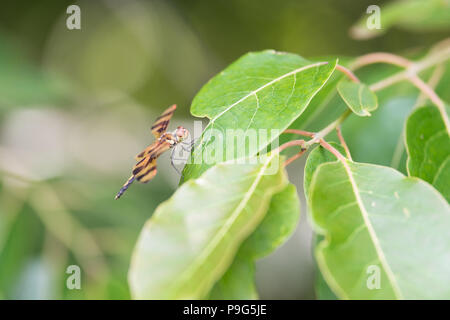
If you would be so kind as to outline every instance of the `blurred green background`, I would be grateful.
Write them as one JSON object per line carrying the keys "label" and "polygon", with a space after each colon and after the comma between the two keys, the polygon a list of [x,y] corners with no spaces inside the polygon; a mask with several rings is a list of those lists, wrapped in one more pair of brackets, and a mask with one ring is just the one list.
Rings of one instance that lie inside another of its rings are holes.
{"label": "blurred green background", "polygon": [[[444,31],[413,32],[394,28],[383,36],[364,41],[353,40],[349,35],[349,29],[366,11],[370,4],[383,5],[386,1],[361,0],[213,1],[43,1],[4,1],[0,15],[0,299],[126,299],[130,297],[126,279],[131,252],[141,228],[158,204],[170,197],[178,184],[179,176],[170,166],[167,154],[159,162],[159,173],[151,183],[132,186],[121,200],[114,202],[114,195],[128,177],[136,154],[151,142],[150,126],[160,112],[173,103],[179,105],[171,124],[191,128],[194,118],[189,115],[190,100],[208,79],[244,53],[268,48],[296,53],[308,58],[318,56],[354,56],[376,51],[400,53],[420,52],[449,34]],[[299,228],[290,240],[271,256],[260,261],[257,266],[257,284],[261,298],[314,299],[314,265],[311,255],[311,231],[304,211]],[[81,290],[67,290],[65,269],[72,264],[80,265],[82,272]],[[67,7],[75,3],[81,7],[81,30],[66,29]],[[289,168],[290,179],[303,194],[300,162]]]}

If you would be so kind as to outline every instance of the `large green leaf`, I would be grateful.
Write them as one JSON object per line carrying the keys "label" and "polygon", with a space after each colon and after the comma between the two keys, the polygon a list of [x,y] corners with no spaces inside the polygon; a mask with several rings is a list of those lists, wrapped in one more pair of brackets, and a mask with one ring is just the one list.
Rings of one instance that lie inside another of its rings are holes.
{"label": "large green leaf", "polygon": [[359,116],[371,116],[370,111],[375,110],[378,106],[377,98],[374,92],[371,91],[365,84],[348,81],[345,80],[338,83],[337,89],[340,95],[349,108],[356,114]]}
{"label": "large green leaf", "polygon": [[[316,268],[315,283],[315,291],[316,299],[321,300],[335,300],[339,299],[337,297],[328,285],[325,280],[322,274],[318,268]],[[324,240],[324,236],[322,235],[315,234],[313,240],[314,248],[316,248],[318,244]]]}
{"label": "large green leaf", "polygon": [[[337,159],[331,152],[319,145],[311,151],[311,152],[308,156],[305,166],[304,171],[304,182],[303,184],[304,188],[305,198],[308,198],[309,190],[312,178],[317,167],[323,163],[332,162],[336,161]],[[344,155],[345,154],[345,150],[340,144],[333,142],[328,143],[335,148]]]}
{"label": "large green leaf", "polygon": [[[448,268],[450,261],[450,232],[450,208],[444,198],[429,184],[419,179],[406,177],[394,169],[375,165],[347,161],[322,164],[318,167],[313,177],[310,188],[309,201],[316,230],[327,237],[316,247],[316,257],[321,271],[329,285],[340,298],[359,299],[413,299],[450,298],[450,272]],[[379,277],[379,287],[372,282],[374,273]]]}
{"label": "large green leaf", "polygon": [[221,278],[215,284],[211,290],[208,298],[211,300],[254,300],[258,299],[258,294],[255,283],[255,265],[253,257],[247,255],[239,250],[236,255],[231,265]]}
{"label": "large green leaf", "polygon": [[[194,99],[191,108],[191,114],[200,117],[208,117],[210,121],[193,151],[189,162],[184,169],[184,175],[185,179],[197,177],[208,168],[214,164],[225,160],[234,159],[255,155],[262,150],[296,119],[300,116],[314,96],[328,80],[335,67],[335,62],[319,62],[313,63],[297,55],[269,50],[260,52],[246,54],[213,78],[203,87]],[[236,151],[234,142],[236,138],[241,138],[242,143]],[[233,129],[232,135],[227,135],[227,129]],[[255,138],[258,143],[252,143],[250,136]]]}
{"label": "large green leaf", "polygon": [[428,182],[441,192],[448,201],[450,201],[450,142],[449,135],[441,115],[438,109],[432,106],[427,106],[415,110],[409,117],[406,123],[405,130],[406,147],[408,154],[407,166],[409,175],[418,177]]}
{"label": "large green leaf", "polygon": [[[221,279],[217,282],[212,291],[210,297],[212,299],[254,299],[258,297],[254,282],[254,261],[270,254],[279,246],[286,241],[291,234],[295,231],[300,215],[300,203],[295,185],[290,184],[282,191],[274,195],[270,204],[269,209],[264,219],[255,231],[246,240],[242,245],[233,263]],[[243,277],[243,273],[248,274]]]}
{"label": "large green leaf", "polygon": [[280,158],[274,152],[262,161],[244,164],[228,163],[219,164],[207,171],[198,180],[191,179],[180,187],[170,199],[159,206],[150,220],[146,223],[135,248],[129,274],[129,281],[133,297],[138,298],[177,299],[196,299],[206,297],[213,285],[225,272],[232,262],[237,251],[242,243],[262,221],[268,209],[272,195],[282,190],[288,183]]}
{"label": "large green leaf", "polygon": [[[330,152],[321,146],[319,145],[318,147],[314,148],[308,156],[305,166],[304,171],[304,184],[303,182],[305,197],[307,200],[312,179],[312,178],[316,169],[322,164],[324,163],[337,161],[337,158]],[[320,270],[316,270],[315,287],[315,291],[317,299],[324,300],[336,299],[336,297],[329,287],[321,274]],[[322,235],[314,234],[314,239],[313,243],[314,249],[324,238]],[[337,149],[341,154],[345,154],[344,148],[339,144],[330,141],[330,145]]]}
{"label": "large green leaf", "polygon": [[381,35],[393,26],[399,26],[404,28],[422,32],[425,30],[444,30],[450,28],[450,0],[409,0],[407,1],[398,1],[388,4],[380,10],[380,28],[375,28],[369,29],[367,25],[369,19],[373,19],[377,13],[371,10],[368,15],[363,16],[357,24],[352,28],[351,33],[355,38],[362,39],[370,38]]}

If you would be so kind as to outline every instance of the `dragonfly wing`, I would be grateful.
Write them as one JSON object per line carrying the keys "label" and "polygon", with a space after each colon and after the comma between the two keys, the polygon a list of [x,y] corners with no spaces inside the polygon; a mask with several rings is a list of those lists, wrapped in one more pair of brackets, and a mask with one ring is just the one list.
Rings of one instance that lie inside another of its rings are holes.
{"label": "dragonfly wing", "polygon": [[170,139],[164,139],[164,138],[160,141],[158,141],[154,143],[145,149],[139,154],[135,157],[137,161],[141,161],[143,159],[148,156],[155,159],[161,155],[164,152],[171,148],[172,144],[170,143]]}
{"label": "dragonfly wing", "polygon": [[155,122],[151,128],[152,134],[157,138],[159,138],[166,130],[169,124],[169,122],[176,108],[175,104],[165,110],[162,115],[157,118]]}
{"label": "dragonfly wing", "polygon": [[135,156],[136,161],[140,161],[141,160],[146,156],[149,154],[155,153],[154,152],[157,147],[158,147],[159,143],[159,141],[156,141],[156,142],[152,144],[143,150],[142,152]]}
{"label": "dragonfly wing", "polygon": [[155,176],[157,172],[156,167],[156,159],[149,156],[147,156],[139,162],[133,167],[133,174],[138,181],[144,183],[148,182],[149,181]]}

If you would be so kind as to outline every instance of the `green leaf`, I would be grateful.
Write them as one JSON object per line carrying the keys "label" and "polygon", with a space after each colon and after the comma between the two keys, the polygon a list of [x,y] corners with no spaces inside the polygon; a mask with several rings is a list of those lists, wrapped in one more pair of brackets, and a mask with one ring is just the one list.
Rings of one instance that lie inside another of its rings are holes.
{"label": "green leaf", "polygon": [[295,230],[300,217],[300,202],[295,185],[289,184],[285,189],[273,196],[269,209],[267,214],[258,228],[243,244],[242,250],[257,259],[263,258],[271,253],[278,247],[286,241]]}
{"label": "green leaf", "polygon": [[367,39],[378,36],[384,33],[393,26],[399,26],[403,28],[421,32],[425,31],[440,30],[447,30],[450,26],[450,1],[446,0],[410,0],[406,1],[398,1],[388,4],[380,10],[380,28],[368,28],[368,20],[375,18],[376,12],[372,10],[362,17],[356,25],[351,28],[351,35],[357,39]]}
{"label": "green leaf", "polygon": [[214,300],[255,300],[259,298],[255,284],[255,265],[253,257],[247,255],[240,250],[239,250],[232,264],[221,278],[213,287],[210,292],[209,299]]}
{"label": "green leaf", "polygon": [[[301,116],[296,119],[289,127],[291,129],[295,129],[317,131],[323,128],[324,126],[333,121],[345,111],[347,107],[337,93],[336,87],[338,82],[345,76],[340,72],[335,72],[321,89],[314,97]],[[292,134],[283,134],[279,137],[280,145],[294,139],[298,139],[298,135]],[[344,65],[343,59],[339,57],[339,64]],[[316,125],[318,121],[320,124]]]}
{"label": "green leaf", "polygon": [[211,299],[256,299],[258,296],[254,282],[254,261],[268,255],[287,240],[295,230],[299,220],[300,214],[300,202],[297,191],[294,185],[290,184],[283,190],[273,196],[270,205],[268,212],[259,226],[245,241],[242,245],[233,263],[221,279],[215,285],[210,296]]}
{"label": "green leaf", "polygon": [[427,106],[415,110],[409,117],[406,123],[405,130],[406,147],[408,154],[407,168],[409,175],[418,177],[428,182],[441,192],[446,199],[450,202],[450,142],[449,135],[441,115],[438,109],[432,106]]}
{"label": "green leaf", "polygon": [[[305,198],[308,199],[308,195],[311,182],[314,173],[318,166],[324,163],[337,161],[337,158],[333,154],[321,146],[319,145],[312,150],[308,157],[305,165],[304,174],[304,186]],[[331,145],[344,155],[345,154],[345,150],[340,144],[333,142],[328,143]]]}
{"label": "green leaf", "polygon": [[[337,297],[330,288],[326,282],[322,274],[318,268],[316,268],[315,285],[315,290],[316,298],[319,300],[335,300],[339,299]],[[314,242],[314,248],[316,248],[318,244],[324,240],[324,236],[322,235],[315,234],[313,244]]]}
{"label": "green leaf", "polygon": [[170,199],[159,206],[144,227],[135,248],[129,274],[129,283],[134,298],[161,299],[198,299],[205,298],[214,284],[225,272],[232,262],[240,246],[262,221],[269,207],[270,201],[273,195],[286,187],[288,181],[280,159],[274,152],[260,162],[252,163],[249,159],[246,164],[227,163],[219,164],[207,171],[198,179],[190,180],[181,186]]}
{"label": "green leaf", "polygon": [[348,81],[345,80],[338,83],[337,88],[340,95],[349,108],[356,114],[359,116],[371,116],[370,111],[376,110],[378,106],[377,98],[374,92],[371,91],[365,84]]}
{"label": "green leaf", "polygon": [[[211,120],[205,129],[184,170],[185,179],[196,178],[209,167],[224,160],[236,159],[255,155],[261,151],[297,118],[301,115],[311,100],[327,81],[333,72],[336,62],[321,62],[313,63],[297,55],[269,50],[260,52],[246,54],[213,78],[203,87],[194,99],[191,108],[191,112],[194,116],[207,117]],[[236,152],[234,149],[234,138],[245,138]],[[227,129],[234,129],[232,136],[227,135]],[[258,142],[253,144],[250,138],[246,138],[251,136]],[[246,153],[241,156],[239,152]]]}
{"label": "green leaf", "polygon": [[[322,273],[330,287],[340,298],[357,299],[450,299],[450,287],[444,284],[450,283],[450,274],[448,267],[450,260],[450,250],[448,246],[450,242],[450,207],[442,196],[426,182],[416,178],[406,177],[394,169],[375,165],[346,161],[322,164],[318,167],[311,182],[309,203],[312,211],[312,218],[318,232],[325,234],[325,240],[320,243],[316,249],[316,258]],[[375,280],[378,275],[379,288]]]}
{"label": "green leaf", "polygon": [[[312,150],[308,157],[305,165],[304,174],[304,188],[305,198],[308,199],[308,197],[311,181],[314,173],[318,166],[324,163],[337,161],[337,158],[330,152],[321,146],[319,145]],[[336,297],[329,287],[321,274],[320,270],[316,271],[315,289],[316,297],[321,300],[333,300],[337,299]],[[314,238],[313,245],[315,249],[317,244],[321,242],[324,238],[323,236],[318,234],[314,234]],[[338,150],[341,154],[345,154],[345,150],[340,144],[333,142],[328,143]]]}

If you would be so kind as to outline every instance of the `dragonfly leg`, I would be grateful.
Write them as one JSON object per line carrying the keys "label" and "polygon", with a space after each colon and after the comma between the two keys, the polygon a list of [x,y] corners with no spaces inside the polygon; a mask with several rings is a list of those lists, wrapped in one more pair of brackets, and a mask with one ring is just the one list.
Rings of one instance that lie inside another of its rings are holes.
{"label": "dragonfly leg", "polygon": [[193,148],[196,141],[197,140],[192,139],[192,141],[188,142],[181,142],[180,144],[183,150],[190,152],[191,152]]}
{"label": "dragonfly leg", "polygon": [[175,166],[174,161],[174,156],[175,148],[173,148],[171,152],[171,157],[170,155],[171,160],[171,164],[172,166],[181,177],[183,177],[182,171],[181,173],[178,168]]}

